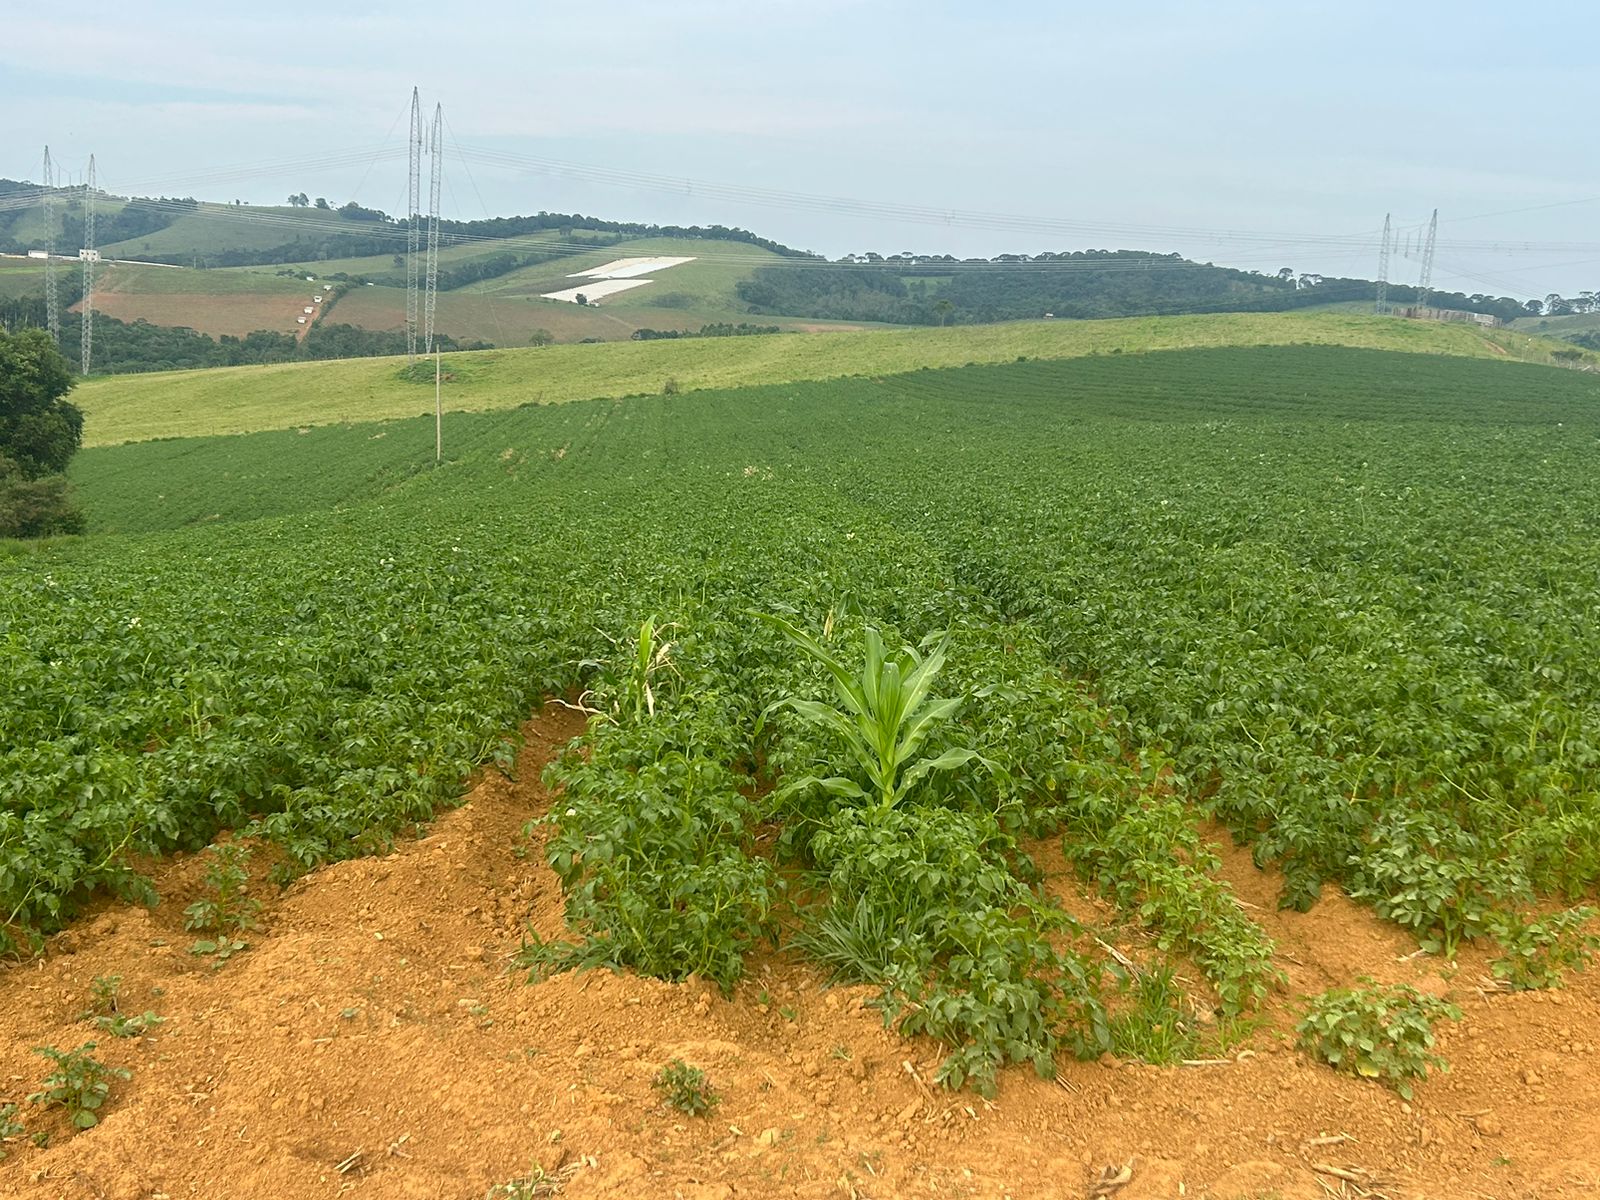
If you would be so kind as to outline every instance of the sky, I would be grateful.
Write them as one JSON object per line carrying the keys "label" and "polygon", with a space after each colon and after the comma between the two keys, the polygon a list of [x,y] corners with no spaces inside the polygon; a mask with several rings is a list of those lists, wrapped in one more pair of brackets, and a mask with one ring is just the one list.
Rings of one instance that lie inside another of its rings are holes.
{"label": "sky", "polygon": [[7,117],[0,135],[0,177],[37,180],[45,143],[63,170],[80,174],[90,152],[107,191],[281,204],[292,191],[404,213],[410,89],[445,112],[443,216],[464,219],[547,210],[658,223],[736,225],[830,257],[867,251],[984,255],[1095,248],[1167,251],[1248,269],[1375,277],[1384,213],[1393,213],[1400,244],[1389,278],[1417,280],[1422,225],[1439,210],[1436,287],[1522,297],[1600,289],[1600,133],[1593,78],[1600,9],[1592,0],[1553,0],[1530,7],[1459,0],[1452,6],[1309,0],[1129,0],[1116,4],[862,0],[593,0],[586,4],[460,2],[436,6],[351,0],[321,8],[143,0],[138,5],[90,2],[9,13],[0,58]]}

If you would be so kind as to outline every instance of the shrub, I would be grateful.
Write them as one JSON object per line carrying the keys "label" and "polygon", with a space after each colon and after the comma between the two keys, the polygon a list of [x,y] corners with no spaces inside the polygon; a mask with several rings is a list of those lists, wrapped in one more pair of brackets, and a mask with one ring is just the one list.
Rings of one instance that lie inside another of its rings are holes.
{"label": "shrub", "polygon": [[1539,919],[1525,920],[1510,914],[1499,914],[1489,920],[1491,931],[1505,953],[1491,964],[1493,975],[1515,989],[1522,990],[1561,986],[1563,969],[1583,970],[1600,944],[1600,937],[1584,932],[1583,927],[1597,913],[1593,907],[1583,906]]}
{"label": "shrub", "polygon": [[1431,1052],[1435,1040],[1431,1023],[1438,1018],[1460,1019],[1460,1009],[1442,999],[1424,994],[1406,984],[1381,989],[1369,978],[1364,978],[1365,989],[1334,989],[1314,998],[1297,1028],[1301,1048],[1337,1070],[1383,1081],[1409,1101],[1412,1097],[1411,1080],[1425,1077],[1430,1066],[1447,1071],[1446,1061]]}

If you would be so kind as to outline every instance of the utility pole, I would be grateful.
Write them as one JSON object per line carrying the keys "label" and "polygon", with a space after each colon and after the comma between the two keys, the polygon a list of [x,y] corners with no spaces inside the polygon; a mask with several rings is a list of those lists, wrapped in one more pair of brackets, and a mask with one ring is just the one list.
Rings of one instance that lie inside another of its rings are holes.
{"label": "utility pole", "polygon": [[1438,216],[1437,209],[1434,209],[1428,228],[1424,250],[1419,286],[1418,303],[1419,308],[1428,305],[1431,299],[1431,283],[1433,270]]}
{"label": "utility pole", "polygon": [[93,290],[96,258],[98,253],[95,244],[95,156],[90,154],[84,188],[84,246],[81,252],[83,272],[82,324],[81,329],[81,374],[86,377],[90,374],[92,362]]}
{"label": "utility pole", "polygon": [[434,329],[438,270],[439,220],[442,180],[442,105],[436,105],[431,134],[430,202],[427,241],[424,327],[425,331],[424,345],[429,350],[434,349]]}
{"label": "utility pole", "polygon": [[1381,315],[1388,313],[1387,293],[1391,246],[1391,214],[1386,214],[1381,243],[1378,278],[1376,290],[1375,313]]}
{"label": "utility pole", "polygon": [[442,374],[439,349],[436,345],[434,349],[435,365],[436,419],[436,466],[442,461],[442,401],[441,384]]}
{"label": "utility pole", "polygon": [[45,224],[45,280],[47,327],[51,338],[59,350],[61,337],[60,328],[59,300],[55,269],[56,237],[56,204],[54,167],[49,147],[45,145],[43,168],[43,204]]}
{"label": "utility pole", "polygon": [[418,314],[418,255],[420,247],[420,175],[423,140],[419,91],[414,86],[411,107],[411,121],[409,143],[409,161],[406,270],[407,274],[407,297],[406,328],[408,363],[414,365],[416,357]]}

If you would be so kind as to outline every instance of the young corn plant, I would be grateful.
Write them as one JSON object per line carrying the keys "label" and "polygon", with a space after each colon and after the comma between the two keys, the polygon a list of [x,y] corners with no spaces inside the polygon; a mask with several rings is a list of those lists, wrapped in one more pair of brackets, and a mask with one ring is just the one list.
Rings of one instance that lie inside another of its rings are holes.
{"label": "young corn plant", "polygon": [[[672,660],[675,643],[662,636],[676,625],[670,623],[658,625],[652,615],[642,623],[636,638],[618,640],[605,635],[619,651],[618,666],[602,660],[585,660],[585,666],[602,668],[602,677],[608,683],[598,690],[612,692],[609,717],[614,720],[629,718],[636,722],[655,715],[657,704],[657,690],[651,679],[664,669],[673,669]],[[604,711],[585,707],[584,712]],[[593,693],[585,693],[585,704]]]}
{"label": "young corn plant", "polygon": [[880,633],[870,626],[865,631],[866,657],[859,671],[853,671],[812,637],[782,617],[756,613],[829,671],[834,681],[837,704],[791,696],[769,705],[758,721],[757,732],[773,712],[786,707],[811,724],[833,735],[848,751],[866,784],[845,776],[807,776],[787,782],[780,791],[788,793],[816,785],[831,794],[888,811],[901,802],[917,782],[934,771],[952,769],[983,758],[972,748],[951,748],[938,755],[917,758],[919,749],[934,730],[952,718],[962,703],[961,698],[933,698],[930,691],[947,658],[947,641],[930,634],[919,647],[903,646],[894,654],[887,654]]}

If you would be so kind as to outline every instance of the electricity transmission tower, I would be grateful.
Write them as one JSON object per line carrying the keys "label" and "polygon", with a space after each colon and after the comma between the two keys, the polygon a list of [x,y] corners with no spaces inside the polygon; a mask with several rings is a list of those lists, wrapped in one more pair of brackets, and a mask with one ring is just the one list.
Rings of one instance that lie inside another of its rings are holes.
{"label": "electricity transmission tower", "polygon": [[434,332],[438,270],[439,224],[442,178],[442,105],[436,105],[430,140],[431,167],[430,180],[430,202],[428,224],[425,279],[424,332],[425,354],[432,354],[434,347]]}
{"label": "electricity transmission tower", "polygon": [[86,377],[90,374],[92,359],[93,307],[93,288],[97,253],[95,242],[95,156],[90,154],[84,186],[84,246],[80,253],[83,270],[83,284],[81,342],[81,374]]}
{"label": "electricity transmission tower", "polygon": [[1431,298],[1431,282],[1433,270],[1437,225],[1437,209],[1434,209],[1428,228],[1424,247],[1417,303],[1419,308],[1428,305]]}
{"label": "electricity transmission tower", "polygon": [[1391,215],[1386,214],[1381,243],[1375,307],[1375,313],[1382,315],[1388,312],[1387,294],[1391,247]]}
{"label": "electricity transmission tower", "polygon": [[407,252],[406,256],[407,290],[406,329],[408,362],[414,364],[416,355],[418,315],[418,254],[420,246],[420,173],[423,144],[423,132],[418,89],[414,87],[411,106],[407,224]]}
{"label": "electricity transmission tower", "polygon": [[45,282],[47,326],[51,339],[59,349],[61,339],[59,301],[55,270],[56,236],[56,204],[54,167],[49,147],[44,147],[43,175],[43,203],[45,226]]}

